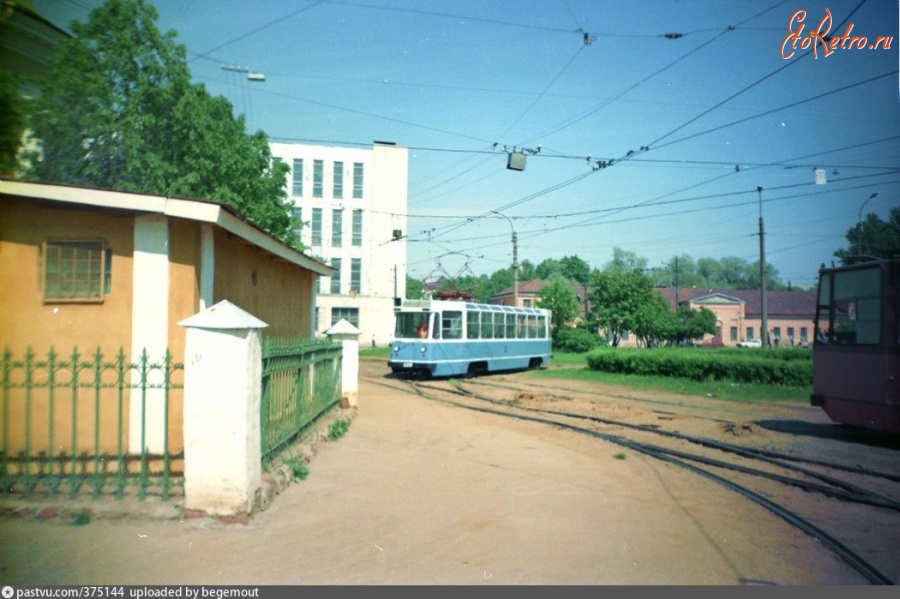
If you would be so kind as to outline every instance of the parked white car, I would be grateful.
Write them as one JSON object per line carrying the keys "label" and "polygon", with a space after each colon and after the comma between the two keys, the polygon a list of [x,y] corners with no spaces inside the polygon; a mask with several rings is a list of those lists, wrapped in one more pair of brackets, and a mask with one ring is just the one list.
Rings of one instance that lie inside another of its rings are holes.
{"label": "parked white car", "polygon": [[744,347],[761,348],[762,344],[761,340],[757,339],[751,339],[737,343],[737,347]]}

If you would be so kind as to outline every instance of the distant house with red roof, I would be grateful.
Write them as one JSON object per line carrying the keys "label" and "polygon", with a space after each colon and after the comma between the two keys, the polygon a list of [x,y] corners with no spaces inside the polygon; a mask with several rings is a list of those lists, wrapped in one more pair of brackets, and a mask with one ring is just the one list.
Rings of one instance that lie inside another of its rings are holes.
{"label": "distant house with red roof", "polygon": [[[717,316],[716,333],[705,338],[700,342],[714,345],[735,346],[740,342],[752,339],[761,339],[761,296],[759,290],[739,290],[727,289],[655,287],[656,291],[666,299],[673,311],[677,305],[685,305],[694,309],[707,308]],[[767,323],[770,346],[808,346],[812,340],[816,303],[816,291],[767,291]],[[519,305],[527,307],[536,306],[540,290],[546,283],[539,278],[519,283]],[[572,286],[578,298],[582,317],[591,308],[587,298],[590,289],[582,286]],[[513,288],[509,287],[494,295],[489,302],[494,304],[513,305]],[[619,346],[634,346],[637,342],[635,335],[626,335]]]}

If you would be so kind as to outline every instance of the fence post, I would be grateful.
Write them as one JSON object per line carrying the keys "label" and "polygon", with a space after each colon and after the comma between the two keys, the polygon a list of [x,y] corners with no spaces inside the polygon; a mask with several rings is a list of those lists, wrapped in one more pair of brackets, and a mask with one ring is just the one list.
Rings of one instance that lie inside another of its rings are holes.
{"label": "fence post", "polygon": [[332,339],[342,341],[342,359],[341,402],[343,408],[358,407],[359,342],[360,330],[345,319],[341,319],[324,333]]}
{"label": "fence post", "polygon": [[262,370],[260,330],[269,325],[225,300],[177,323],[186,328],[184,384],[185,509],[203,511],[210,515],[226,516],[248,514],[252,511],[257,492],[261,487],[261,450],[260,415]]}

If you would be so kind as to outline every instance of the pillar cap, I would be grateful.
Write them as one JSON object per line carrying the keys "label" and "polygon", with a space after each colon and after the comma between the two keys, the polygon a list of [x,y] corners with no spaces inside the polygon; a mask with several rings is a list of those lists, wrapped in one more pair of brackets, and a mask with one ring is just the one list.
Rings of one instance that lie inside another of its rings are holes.
{"label": "pillar cap", "polygon": [[188,328],[211,329],[259,329],[268,327],[268,324],[245,311],[227,300],[223,300],[218,303],[192,316],[178,322],[178,325]]}
{"label": "pillar cap", "polygon": [[340,338],[358,338],[361,331],[347,320],[343,318],[333,325],[328,330],[324,331],[326,335],[333,338],[337,337]]}

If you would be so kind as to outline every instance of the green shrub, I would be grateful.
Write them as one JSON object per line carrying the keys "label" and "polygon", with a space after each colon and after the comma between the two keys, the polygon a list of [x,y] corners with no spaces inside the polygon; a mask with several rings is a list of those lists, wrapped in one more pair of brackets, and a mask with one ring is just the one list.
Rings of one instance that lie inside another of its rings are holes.
{"label": "green shrub", "polygon": [[626,348],[594,349],[585,356],[588,368],[612,373],[676,377],[702,381],[726,381],[794,386],[811,385],[812,377],[812,364],[808,350],[772,350],[772,353],[755,350],[726,350],[712,351],[687,348],[660,348],[651,350]]}
{"label": "green shrub", "polygon": [[585,353],[601,345],[605,341],[596,334],[584,328],[561,328],[554,337],[553,344],[554,351],[577,353]]}
{"label": "green shrub", "polygon": [[338,439],[345,435],[349,427],[350,421],[349,419],[340,419],[333,422],[329,425],[328,439],[333,441]]}

